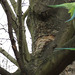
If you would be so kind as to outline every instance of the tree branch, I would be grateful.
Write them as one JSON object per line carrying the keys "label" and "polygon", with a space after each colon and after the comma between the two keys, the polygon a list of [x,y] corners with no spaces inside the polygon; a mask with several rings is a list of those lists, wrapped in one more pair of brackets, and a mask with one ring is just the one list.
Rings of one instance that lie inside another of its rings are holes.
{"label": "tree branch", "polygon": [[13,7],[15,14],[16,12],[16,10],[17,6],[16,8],[17,4],[15,0],[10,0],[11,3]]}
{"label": "tree branch", "polygon": [[[7,0],[6,0],[7,8],[6,7],[2,2],[2,0],[0,2],[6,14],[7,14],[6,11],[11,12],[12,16],[11,19],[12,17],[12,26],[16,34],[17,39],[19,42],[19,34],[17,33],[19,33],[17,21],[15,16],[8,3]],[[30,59],[30,55],[28,51],[26,39],[24,27],[24,24],[23,26],[23,43],[24,47],[23,45],[24,49],[23,47],[24,51],[23,49],[23,54],[25,57],[25,59],[29,61]],[[21,14],[21,16],[22,16],[22,15]]]}
{"label": "tree branch", "polygon": [[22,60],[29,61],[30,59],[30,55],[28,51],[26,40],[25,31],[24,22],[23,18],[25,18],[26,15],[28,11],[27,11],[25,15],[24,13],[24,17],[22,17],[22,12],[21,5],[21,1],[18,1],[17,8],[18,6],[17,10],[18,9],[17,11],[18,19],[19,33],[19,49],[21,57]]}
{"label": "tree branch", "polygon": [[18,63],[17,62],[11,55],[7,53],[4,49],[0,48],[0,53],[1,53],[6,57],[13,63],[18,67]]}
{"label": "tree branch", "polygon": [[9,6],[8,5],[6,1],[7,0],[1,0],[2,4],[6,7],[6,10],[5,11],[7,15],[8,25],[8,29],[9,35],[11,42],[14,53],[16,57],[17,61],[19,65],[19,67],[21,70],[21,71],[25,73],[25,67],[21,59],[19,52],[18,53],[17,49],[13,35],[12,28],[13,24],[12,23],[12,15],[10,11],[8,9]]}
{"label": "tree branch", "polygon": [[[18,28],[15,15],[14,14],[12,10],[7,1],[7,0],[5,2],[6,5],[3,4],[1,0],[0,1],[0,2],[6,14],[7,15],[6,11],[10,12],[12,15],[12,25],[14,26],[12,26],[16,34],[16,35],[18,39],[18,29],[16,28]],[[6,7],[7,4],[7,9]]]}
{"label": "tree branch", "polygon": [[23,15],[23,21],[24,21],[29,11],[29,6],[28,8],[24,14]]}
{"label": "tree branch", "polygon": [[21,0],[18,0],[17,3],[17,8],[18,6],[17,11],[18,22],[19,30],[19,48],[20,56],[22,60],[22,62],[24,62],[23,57],[23,30],[22,17],[22,13],[21,4]]}
{"label": "tree branch", "polygon": [[0,68],[0,74],[3,75],[11,75],[11,73],[10,73],[1,67]]}

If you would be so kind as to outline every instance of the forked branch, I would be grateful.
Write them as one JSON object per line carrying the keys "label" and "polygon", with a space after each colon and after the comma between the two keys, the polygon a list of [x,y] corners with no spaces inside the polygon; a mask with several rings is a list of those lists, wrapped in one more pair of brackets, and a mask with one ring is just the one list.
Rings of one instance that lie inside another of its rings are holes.
{"label": "forked branch", "polygon": [[7,16],[8,24],[8,30],[10,39],[14,53],[16,57],[17,61],[19,65],[19,67],[23,73],[25,70],[25,68],[20,56],[19,52],[18,52],[14,38],[12,30],[12,25],[13,27],[12,20],[12,15],[10,11],[9,12],[8,7],[9,7],[6,0],[1,0],[2,3],[6,8],[5,12]]}

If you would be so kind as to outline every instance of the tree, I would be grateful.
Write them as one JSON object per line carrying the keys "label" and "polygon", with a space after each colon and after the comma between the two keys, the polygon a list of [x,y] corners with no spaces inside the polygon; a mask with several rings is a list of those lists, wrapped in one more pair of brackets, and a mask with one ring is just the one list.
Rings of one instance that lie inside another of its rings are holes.
{"label": "tree", "polygon": [[[55,8],[57,9],[52,8],[48,8],[46,5],[54,4],[58,4],[66,2],[70,2],[69,1],[59,0],[30,0],[30,5],[26,12],[24,13],[22,13],[21,0],[17,0],[17,2],[14,1],[16,0],[10,0],[11,3],[14,9],[15,14],[16,12],[16,17],[9,5],[7,1],[8,0],[0,0],[0,2],[7,16],[8,24],[8,29],[11,43],[14,54],[15,54],[16,60],[9,54],[1,48],[0,47],[0,51],[3,54],[12,62],[18,67],[18,70],[12,74],[8,72],[2,68],[0,66],[0,73],[3,75],[58,75],[64,70],[66,66],[73,62],[75,59],[75,53],[74,51],[70,51],[66,50],[67,51],[61,50],[63,51],[55,51],[55,48],[58,47],[75,47],[75,33],[74,29],[72,25],[72,22],[66,23],[64,22],[69,18],[69,14],[67,14],[67,10],[66,10],[63,8]],[[28,51],[26,40],[25,29],[24,25],[24,21],[26,16],[28,16],[27,19],[27,25],[32,37],[32,52],[31,55]],[[13,33],[13,29],[15,32],[18,44],[18,49],[17,47],[14,38]]]}

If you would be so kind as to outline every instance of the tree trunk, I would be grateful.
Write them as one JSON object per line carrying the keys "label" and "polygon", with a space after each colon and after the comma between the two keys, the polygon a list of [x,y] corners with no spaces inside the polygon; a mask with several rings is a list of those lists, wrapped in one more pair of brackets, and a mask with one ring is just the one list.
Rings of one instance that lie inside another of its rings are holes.
{"label": "tree trunk", "polygon": [[[34,60],[35,64],[35,67],[34,68],[36,72],[34,72],[34,75],[57,75],[61,73],[65,68],[67,65],[71,63],[74,59],[71,59],[74,55],[69,56],[70,52],[68,51],[62,51],[62,53],[60,52],[53,53],[54,49],[54,48],[59,47],[61,47],[67,42],[74,36],[74,30],[72,24],[72,22],[66,23],[65,22],[66,20],[70,18],[69,15],[68,13],[67,15],[67,10],[63,8],[59,8],[53,9],[55,8],[49,8],[47,5],[61,4],[62,3],[68,2],[68,0],[60,0],[62,1],[58,0],[33,0],[33,1],[31,0],[30,3],[30,8],[27,20],[27,24],[31,34],[32,38],[32,42],[33,58],[37,60]],[[66,47],[75,47],[74,44],[69,44],[71,45],[66,45]],[[68,62],[66,61],[71,60]],[[51,61],[53,62],[50,62]]]}
{"label": "tree trunk", "polygon": [[[62,8],[51,8],[46,5],[62,4],[60,3],[70,2],[67,0],[30,0],[30,6],[27,12],[29,11],[27,19],[27,25],[31,34],[32,38],[32,54],[29,54],[28,51],[26,44],[24,32],[24,30],[22,29],[24,25],[24,23],[22,23],[23,18],[26,16],[22,17],[21,6],[21,0],[18,0],[18,16],[19,30],[19,35],[16,33],[17,34],[19,43],[17,44],[21,45],[19,47],[19,51],[17,50],[15,42],[13,46],[13,43],[12,45],[17,61],[17,63],[19,64],[16,64],[19,68],[16,72],[11,74],[4,70],[0,68],[2,71],[2,72],[6,73],[10,75],[58,75],[64,70],[66,66],[72,63],[75,59],[75,52],[66,50],[55,51],[55,48],[58,47],[66,47],[64,48],[71,47],[75,47],[75,30],[74,30],[72,22],[65,23],[66,20],[70,18],[70,17],[66,9]],[[8,19],[8,23],[11,28],[10,24],[11,26],[12,25],[12,21],[14,22],[12,19],[12,16],[6,15],[11,19]],[[6,0],[1,0],[2,3],[3,1],[5,8],[6,6]],[[11,11],[9,9],[7,10],[5,9],[6,14],[10,13]],[[11,29],[9,28],[9,32],[10,30],[12,31],[12,27]],[[11,44],[13,40],[11,38]],[[9,20],[12,20],[11,23]],[[15,63],[16,61],[15,59],[15,62],[12,63]],[[12,62],[14,60],[13,58]],[[16,26],[15,23],[14,25]],[[8,5],[7,9],[8,7],[9,7]],[[31,59],[30,57],[31,55]],[[20,6],[19,5],[20,3]],[[20,8],[20,11],[19,9]],[[21,34],[22,33],[24,34]],[[13,34],[12,35],[13,37]],[[14,29],[15,27],[13,29]]]}

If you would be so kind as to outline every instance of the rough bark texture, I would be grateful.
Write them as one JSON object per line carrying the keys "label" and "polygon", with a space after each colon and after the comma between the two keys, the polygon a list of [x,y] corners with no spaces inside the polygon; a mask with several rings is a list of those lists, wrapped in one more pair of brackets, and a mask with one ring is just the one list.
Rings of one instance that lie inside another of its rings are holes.
{"label": "rough bark texture", "polygon": [[[63,8],[59,8],[53,9],[55,8],[50,8],[46,5],[62,4],[61,3],[69,2],[69,0],[30,0],[30,6],[28,10],[29,11],[27,19],[27,25],[31,34],[32,38],[32,47],[33,45],[32,49],[32,51],[33,49],[32,54],[27,54],[31,56],[31,59],[28,61],[27,62],[24,58],[24,62],[21,67],[19,67],[19,69],[14,73],[11,74],[14,75],[22,75],[20,74],[25,75],[58,75],[64,70],[66,66],[72,63],[75,59],[75,52],[73,51],[67,51],[69,50],[65,51],[66,50],[59,51],[55,51],[55,48],[58,47],[75,47],[75,30],[74,30],[72,22],[66,23],[65,22],[66,20],[70,18],[69,14],[67,14],[67,10]],[[21,61],[18,56],[17,60],[20,60]],[[24,68],[21,68],[23,66],[24,64]],[[8,74],[8,73],[6,70],[5,72]],[[20,62],[17,63],[20,65],[22,64],[19,64]],[[24,74],[20,73],[23,72],[24,72]],[[23,46],[26,44],[25,42]],[[23,41],[22,38],[21,40]],[[26,53],[26,55],[25,58],[27,55]],[[20,54],[20,51],[19,52]],[[20,57],[21,58],[21,55]],[[3,72],[3,69],[2,70]]]}
{"label": "rough bark texture", "polygon": [[[55,54],[53,55],[56,56],[56,55],[57,54],[57,56],[56,60],[57,59],[61,61],[60,64],[58,61],[57,66],[58,67],[54,67],[54,68],[52,67],[53,68],[53,71],[51,70],[53,72],[49,72],[50,70],[47,70],[51,68],[48,68],[52,66],[49,65],[51,64],[52,65],[52,63],[49,63],[48,59],[49,60],[51,60],[50,58],[54,48],[57,47],[61,47],[66,42],[72,38],[74,34],[74,30],[72,26],[72,23],[71,22],[67,23],[65,23],[66,20],[70,18],[69,15],[68,13],[67,15],[67,10],[66,10],[62,8],[52,9],[54,8],[49,8],[45,5],[61,4],[62,3],[69,2],[69,0],[60,0],[62,1],[58,0],[33,0],[33,1],[31,0],[30,3],[30,8],[28,17],[27,22],[28,27],[30,31],[32,37],[33,49],[33,55],[37,57],[36,61],[35,59],[35,64],[38,66],[40,63],[43,67],[43,64],[47,63],[44,67],[39,69],[41,70],[39,71],[42,71],[42,68],[43,70],[44,71],[35,75],[58,75],[66,66],[72,62],[71,60],[75,60],[68,57],[73,57],[71,56],[73,55],[69,56],[69,53],[65,52],[65,54],[61,53],[60,54],[59,56],[60,56],[61,58],[62,54],[66,56],[66,58],[64,56],[63,59],[58,57],[58,55],[59,53],[57,53]],[[68,60],[65,60],[67,58],[69,60],[71,61],[69,62],[66,61]],[[53,60],[53,62],[55,62],[55,58]],[[37,68],[41,67],[42,66],[40,66]],[[71,46],[66,46],[69,47]],[[39,61],[38,59],[39,57]],[[39,72],[38,70],[37,72]]]}
{"label": "rough bark texture", "polygon": [[66,10],[62,8],[58,9],[57,7],[57,9],[49,8],[46,6],[44,5],[58,4],[66,2],[64,0],[58,1],[60,0],[46,0],[48,1],[44,0],[39,0],[41,1],[36,0],[35,1],[31,1],[30,3],[31,5],[30,6],[30,10],[27,22],[28,24],[28,26],[30,30],[32,36],[33,46],[33,52],[35,50],[36,52],[39,48],[39,50],[43,49],[41,48],[44,47],[45,43],[49,41],[53,41],[60,29],[67,25],[65,22],[68,18],[67,10]]}

